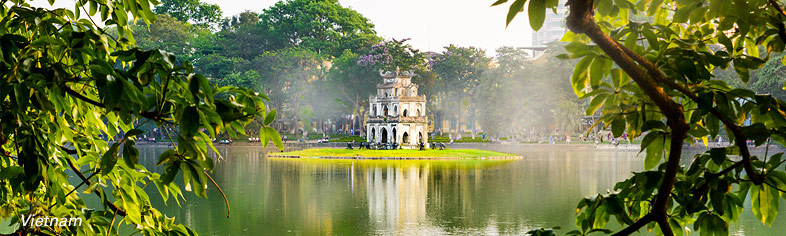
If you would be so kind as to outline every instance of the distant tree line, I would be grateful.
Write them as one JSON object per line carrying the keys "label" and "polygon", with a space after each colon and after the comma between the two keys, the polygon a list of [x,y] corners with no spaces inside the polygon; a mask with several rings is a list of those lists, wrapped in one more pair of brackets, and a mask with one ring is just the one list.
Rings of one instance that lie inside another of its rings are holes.
{"label": "distant tree line", "polygon": [[[375,92],[375,85],[380,82],[379,70],[409,70],[417,75],[412,79],[421,86],[420,93],[428,96],[427,111],[438,132],[445,128],[456,135],[462,132],[483,132],[492,137],[513,136],[530,140],[554,135],[569,136],[585,131],[582,120],[588,101],[576,99],[570,81],[577,61],[558,57],[565,53],[564,44],[554,43],[536,57],[519,48],[505,47],[496,49],[495,57],[488,57],[485,50],[470,46],[448,45],[440,52],[421,52],[407,43],[408,39],[384,39],[378,36],[373,23],[359,13],[343,6],[336,0],[309,1],[305,0],[282,1],[260,12],[248,11],[222,19],[220,7],[195,0],[167,0],[155,8],[158,18],[153,24],[137,23],[134,29],[136,44],[144,48],[160,48],[174,53],[217,84],[251,88],[265,93],[271,100],[268,105],[280,111],[276,127],[286,133],[295,133],[301,123],[304,131],[327,132],[324,125],[329,119],[338,127],[346,126],[351,120],[355,129],[362,129],[362,117],[367,114],[367,98]],[[737,85],[775,94],[782,86],[776,78],[786,70],[776,59],[759,70],[751,72],[751,83]],[[717,76],[733,81],[737,73],[720,71]]]}

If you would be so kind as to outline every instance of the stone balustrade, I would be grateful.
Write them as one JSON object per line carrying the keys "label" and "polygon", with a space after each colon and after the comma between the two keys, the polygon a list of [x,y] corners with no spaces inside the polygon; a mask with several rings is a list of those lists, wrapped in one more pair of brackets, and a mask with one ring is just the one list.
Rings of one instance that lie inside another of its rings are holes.
{"label": "stone balustrade", "polygon": [[423,116],[415,117],[391,116],[383,117],[385,116],[369,116],[367,123],[425,123],[427,118],[427,117]]}
{"label": "stone balustrade", "polygon": [[420,96],[401,96],[381,97],[372,97],[371,100],[372,104],[374,102],[423,102],[427,101],[424,95]]}

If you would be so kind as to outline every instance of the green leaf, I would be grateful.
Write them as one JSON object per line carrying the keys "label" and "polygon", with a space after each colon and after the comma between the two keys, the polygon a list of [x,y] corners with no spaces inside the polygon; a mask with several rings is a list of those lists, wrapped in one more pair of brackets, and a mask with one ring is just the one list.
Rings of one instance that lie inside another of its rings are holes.
{"label": "green leaf", "polygon": [[714,18],[720,16],[722,16],[726,14],[726,10],[731,6],[730,1],[731,0],[713,0],[715,1],[710,1],[708,16],[710,18]]}
{"label": "green leaf", "polygon": [[660,162],[662,158],[663,154],[664,141],[666,141],[662,135],[657,135],[646,148],[645,166],[645,170],[649,170],[657,166]]}
{"label": "green leaf", "polygon": [[199,118],[201,123],[205,126],[205,130],[209,133],[211,137],[215,137],[216,135],[216,129],[211,123],[209,119],[205,113],[204,110],[199,110]]}
{"label": "green leaf", "polygon": [[[663,0],[654,0],[650,2],[650,3],[647,10],[647,16],[653,16],[660,8],[663,3]],[[678,11],[679,13],[679,10]]]}
{"label": "green leaf", "polygon": [[123,92],[123,85],[122,81],[117,81],[120,79],[116,79],[111,76],[107,76],[107,83],[106,90],[103,95],[104,100],[104,104],[107,109],[113,109],[121,99]]}
{"label": "green leaf", "polygon": [[725,46],[727,51],[731,51],[734,50],[733,44],[732,42],[724,33],[720,32],[719,34],[718,32],[718,42],[724,45]]}
{"label": "green leaf", "polygon": [[595,57],[590,66],[590,84],[593,88],[600,85],[603,78],[603,76],[604,66],[605,62],[603,58],[599,56]]}
{"label": "green leaf", "polygon": [[266,139],[268,139],[272,141],[279,150],[283,151],[283,143],[281,138],[278,132],[274,129],[270,127],[265,127],[265,135]]}
{"label": "green leaf", "polygon": [[145,133],[143,132],[145,131],[138,129],[133,129],[126,132],[127,133],[123,136],[126,138],[133,136],[134,136]]}
{"label": "green leaf", "polygon": [[572,86],[575,94],[580,97],[584,94],[584,90],[589,84],[587,76],[587,70],[589,66],[592,61],[592,57],[584,57],[579,61],[574,69],[571,79]]}
{"label": "green leaf", "polygon": [[586,110],[585,114],[586,116],[590,116],[596,113],[597,110],[601,108],[601,106],[605,103],[607,95],[609,94],[599,94],[593,98],[592,99],[589,105]]}
{"label": "green leaf", "polygon": [[526,2],[526,0],[515,0],[511,5],[507,14],[506,21],[506,27],[511,23],[513,19],[518,13],[522,11],[523,7]]}
{"label": "green leaf", "polygon": [[23,167],[19,166],[10,166],[0,169],[0,180],[4,180],[12,178],[20,174],[24,173],[24,171]]}
{"label": "green leaf", "polygon": [[544,22],[546,9],[545,8],[546,0],[531,0],[528,7],[529,22],[533,30],[538,31],[542,26]]}
{"label": "green leaf", "polygon": [[158,161],[156,165],[158,166],[164,163],[168,163],[174,157],[176,157],[177,152],[173,149],[169,149],[160,154],[158,160]]}
{"label": "green leaf", "polygon": [[188,88],[192,95],[194,99],[194,101],[198,101],[199,88],[200,88],[199,80],[194,74],[190,74],[188,78]]}
{"label": "green leaf", "polygon": [[693,10],[696,9],[697,5],[695,4],[690,4],[690,5],[677,9],[677,10],[674,15],[673,20],[676,23],[686,23],[688,20]]}
{"label": "green leaf", "polygon": [[756,217],[764,224],[772,225],[778,212],[779,206],[779,192],[778,190],[767,185],[753,185],[750,187],[751,197],[751,203],[753,212]]}
{"label": "green leaf", "polygon": [[97,11],[97,3],[94,1],[88,1],[89,3],[89,10],[88,14],[91,16],[95,15]]}
{"label": "green leaf", "polygon": [[259,134],[259,138],[263,145],[263,147],[267,147],[267,146],[269,142],[269,138],[266,134],[266,128],[268,128],[264,126],[260,128]]}
{"label": "green leaf", "polygon": [[726,161],[727,158],[726,153],[726,149],[724,148],[712,148],[710,151],[710,155],[713,161],[717,165],[722,165],[724,161]]}
{"label": "green leaf", "polygon": [[134,169],[136,164],[138,164],[138,160],[139,152],[135,146],[135,144],[133,140],[127,140],[124,145],[123,150],[123,157],[125,162],[130,168]]}
{"label": "green leaf", "polygon": [[164,181],[153,181],[153,182],[155,185],[161,196],[164,203],[165,204],[167,203],[169,195],[169,192],[165,184],[161,183]]}
{"label": "green leaf", "polygon": [[112,144],[107,152],[105,152],[101,159],[100,165],[101,169],[101,173],[102,175],[106,175],[110,173],[114,167],[117,161],[118,153],[119,143],[115,143],[113,144]]}
{"label": "green leaf", "polygon": [[704,219],[702,223],[702,227],[699,235],[709,235],[724,236],[729,235],[728,230],[728,224],[719,216],[715,214],[708,214]]}
{"label": "green leaf", "polygon": [[[194,193],[198,196],[205,198],[207,198],[206,192],[207,184],[206,176],[205,175],[198,163],[193,160],[188,160],[187,162],[183,162],[182,166],[185,166],[184,175],[185,177],[186,169],[189,174],[193,189]],[[184,180],[187,181],[188,180],[184,177]]]}
{"label": "green leaf", "polygon": [[709,132],[709,134],[712,138],[716,137],[720,129],[720,121],[713,115],[707,115],[709,116],[705,116],[705,125]]}
{"label": "green leaf", "polygon": [[271,124],[275,119],[277,111],[275,110],[277,109],[272,109],[266,116],[264,121],[264,125],[266,126]]}
{"label": "green leaf", "polygon": [[768,172],[778,167],[777,165],[782,164],[780,163],[783,155],[783,153],[782,152],[773,155],[769,157],[769,159],[767,162],[767,163],[770,167],[768,168]]}
{"label": "green leaf", "polygon": [[169,184],[173,181],[177,174],[180,168],[180,161],[176,161],[171,163],[167,163],[164,172],[160,177],[161,182],[165,185]]}
{"label": "green leaf", "polygon": [[185,108],[183,113],[180,119],[180,126],[181,134],[185,137],[189,138],[194,136],[197,132],[199,127],[199,115],[197,109],[198,108],[194,106],[190,106]]}
{"label": "green leaf", "polygon": [[612,128],[612,133],[614,137],[620,137],[625,130],[626,128],[626,124],[625,120],[621,118],[616,118],[618,119],[614,119],[611,124]]}
{"label": "green leaf", "polygon": [[499,0],[495,2],[490,6],[494,7],[492,6],[497,6],[501,4],[505,3],[509,0]]}

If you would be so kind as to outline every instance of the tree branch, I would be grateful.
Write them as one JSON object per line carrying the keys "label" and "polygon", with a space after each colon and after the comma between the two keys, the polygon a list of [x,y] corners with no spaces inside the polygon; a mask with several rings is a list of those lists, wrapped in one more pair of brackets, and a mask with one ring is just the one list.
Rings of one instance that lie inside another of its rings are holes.
{"label": "tree branch", "polygon": [[216,187],[222,195],[225,201],[225,203],[227,207],[227,218],[230,218],[230,206],[227,197],[224,192],[220,187],[208,173],[207,171],[203,169],[203,171],[206,176]]}
{"label": "tree branch", "polygon": [[[69,166],[77,175],[83,182],[89,186],[91,183],[87,177],[75,166],[71,160],[71,156],[65,158]],[[108,201],[106,202],[111,210],[119,215],[124,216],[126,216],[126,212],[111,202]],[[94,193],[100,196],[101,196],[100,190],[96,189],[95,188]],[[69,152],[67,148],[61,146],[60,148],[68,153]],[[77,151],[73,150],[71,150],[75,153]]]}
{"label": "tree branch", "polygon": [[[649,214],[661,225],[661,230],[666,235],[673,235],[668,225],[667,217],[668,204],[672,189],[675,182],[680,160],[683,140],[687,135],[688,125],[685,120],[683,108],[673,100],[654,80],[651,73],[647,73],[614,39],[604,33],[595,22],[593,9],[594,1],[569,0],[568,4],[570,8],[566,24],[571,31],[585,34],[595,43],[622,69],[641,87],[644,93],[654,102],[667,118],[667,124],[672,129],[670,149],[666,163],[666,170],[653,207]],[[635,225],[631,225],[620,232],[627,232],[636,230],[627,230]],[[666,222],[665,228],[662,222]]]}
{"label": "tree branch", "polygon": [[[747,146],[746,142],[748,139],[743,134],[740,127],[732,120],[719,112],[716,107],[710,107],[710,113],[717,118],[734,134],[735,140],[735,145],[740,148],[742,159],[742,163],[745,167],[746,173],[751,176],[751,180],[757,185],[763,183],[763,177],[756,172],[752,165],[750,158],[751,155]],[[663,83],[685,95],[696,103],[700,102],[698,97],[692,92],[683,86],[673,81],[666,78],[661,72],[657,66],[638,54],[618,43],[616,44],[629,56],[647,69],[649,75],[657,81]]]}
{"label": "tree branch", "polygon": [[[107,108],[103,103],[93,100],[83,95],[67,86],[62,86],[63,90],[68,93],[68,94],[92,105],[110,110],[117,111],[122,111],[121,108],[117,107],[111,109]],[[172,122],[162,119],[157,112],[141,111],[140,110],[139,115],[148,119],[166,123],[170,123]]]}
{"label": "tree branch", "polygon": [[649,213],[632,224],[616,233],[611,236],[614,236],[629,235],[637,231],[642,227],[655,220],[654,219],[653,214]]}

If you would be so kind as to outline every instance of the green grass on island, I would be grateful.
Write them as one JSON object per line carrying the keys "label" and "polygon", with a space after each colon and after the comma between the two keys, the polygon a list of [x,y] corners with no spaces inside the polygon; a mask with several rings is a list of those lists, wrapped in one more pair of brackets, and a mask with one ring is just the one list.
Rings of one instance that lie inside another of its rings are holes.
{"label": "green grass on island", "polygon": [[274,156],[299,156],[303,158],[336,157],[349,157],[372,158],[432,158],[436,159],[445,158],[473,159],[486,158],[514,158],[518,155],[507,153],[474,149],[452,149],[438,150],[434,149],[420,150],[408,150],[404,149],[394,150],[378,150],[356,149],[351,150],[347,149],[327,148],[317,148],[313,149],[307,149],[296,151],[268,154]]}

